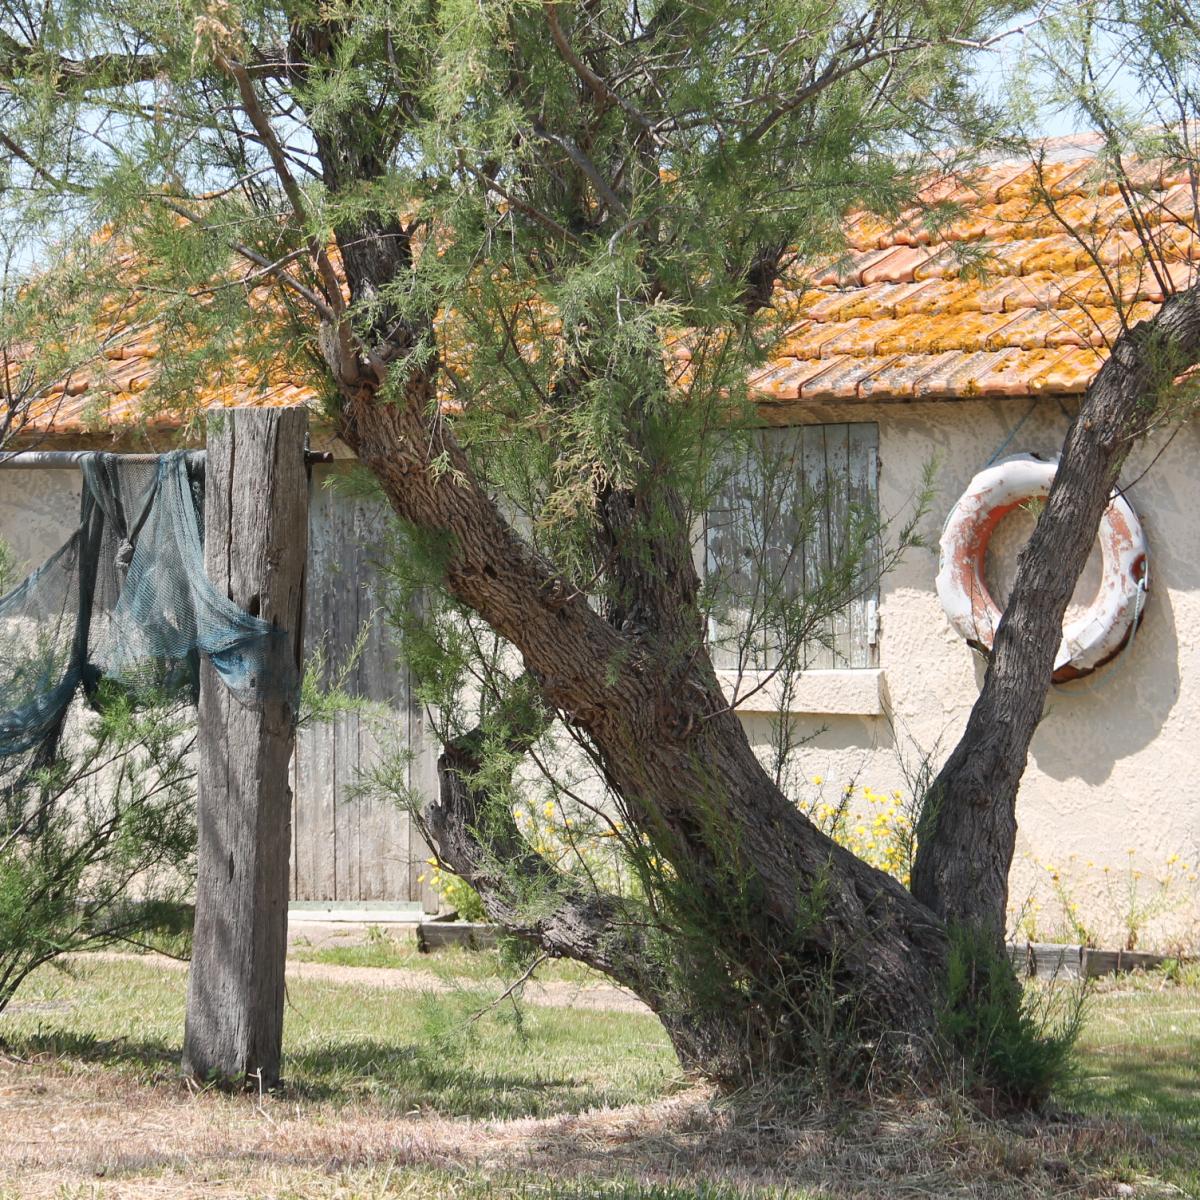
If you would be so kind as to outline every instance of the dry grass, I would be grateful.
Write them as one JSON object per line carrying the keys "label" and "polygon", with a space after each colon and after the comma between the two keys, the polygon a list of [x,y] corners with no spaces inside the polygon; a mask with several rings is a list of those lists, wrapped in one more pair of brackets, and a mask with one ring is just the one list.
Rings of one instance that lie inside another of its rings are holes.
{"label": "dry grass", "polygon": [[[698,1088],[659,1102],[552,1117],[467,1122],[425,1111],[399,1117],[362,1102],[331,1111],[303,1102],[190,1094],[174,1079],[135,1080],[102,1067],[64,1073],[50,1063],[22,1064],[23,1083],[0,1085],[8,1135],[0,1152],[0,1176],[19,1197],[58,1197],[69,1187],[102,1197],[234,1195],[376,1196],[412,1194],[417,1183],[426,1194],[521,1195],[541,1180],[587,1188],[669,1187],[678,1196],[717,1189],[736,1195],[782,1193],[815,1197],[1007,1197],[1116,1195],[1118,1179],[1136,1172],[1098,1167],[1121,1142],[1133,1153],[1142,1152],[1128,1130],[1100,1121],[1020,1126],[987,1125],[949,1115],[940,1106],[917,1104],[849,1115],[841,1123],[758,1117],[734,1107],[715,1105],[707,1091]],[[1163,1186],[1138,1188],[1138,1196],[1184,1194]]]}
{"label": "dry grass", "polygon": [[[0,1059],[0,1197],[311,1197],[325,1200],[391,1196],[506,1197],[706,1197],[889,1198],[1162,1197],[1195,1194],[1200,1145],[1195,1102],[1171,1091],[1173,1109],[1137,1123],[1117,1115],[1116,1092],[1090,1089],[1091,1115],[1009,1123],[983,1121],[962,1105],[920,1098],[816,1118],[720,1100],[679,1078],[654,1020],[641,1014],[529,1009],[520,1025],[499,1010],[463,1033],[464,1015],[478,1007],[479,993],[443,993],[420,1001],[392,992],[309,979],[291,983],[288,1039],[291,1085],[282,1095],[261,1098],[190,1092],[174,1073],[181,1031],[183,977],[155,962],[91,962],[72,979],[47,971],[32,982],[19,1010],[0,1019],[7,1046]],[[1132,992],[1099,997],[1091,1051],[1099,1075],[1112,1083],[1144,1034],[1161,1042],[1175,1027],[1179,1051],[1197,1036],[1200,994],[1177,989],[1169,993]]]}

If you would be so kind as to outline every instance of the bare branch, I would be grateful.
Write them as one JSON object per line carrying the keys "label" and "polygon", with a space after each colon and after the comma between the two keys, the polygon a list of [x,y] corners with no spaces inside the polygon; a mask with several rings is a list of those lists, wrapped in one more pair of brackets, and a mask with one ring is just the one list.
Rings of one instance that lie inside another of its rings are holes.
{"label": "bare branch", "polygon": [[547,130],[540,123],[536,123],[532,129],[539,138],[558,146],[587,178],[605,204],[610,210],[624,218],[628,216],[626,207],[613,190],[610,184],[606,182],[593,162],[571,139]]}
{"label": "bare branch", "polygon": [[[243,108],[269,155],[280,183],[292,206],[298,221],[307,225],[307,205],[303,194],[290,169],[286,156],[260,103],[251,78],[245,66],[227,57],[221,49],[214,49],[214,60],[233,78],[238,88]],[[308,250],[321,276],[328,308],[340,316],[344,313],[345,307],[338,278],[322,240],[313,233],[307,236]]]}
{"label": "bare branch", "polygon": [[618,94],[576,54],[562,30],[558,15],[559,0],[544,0],[544,8],[553,41],[561,56],[579,77],[598,98],[618,106],[647,132],[654,136],[654,126],[637,108]]}
{"label": "bare branch", "polygon": [[[263,273],[272,277],[310,303],[322,318],[331,323],[336,322],[339,318],[322,297],[295,278],[285,267],[286,263],[297,256],[290,254],[279,260],[273,260],[236,240],[226,239],[226,244],[235,252],[263,269]],[[199,214],[172,199],[164,198],[163,202],[174,212],[196,225],[214,233],[218,232]]]}
{"label": "bare branch", "polygon": [[520,200],[493,178],[481,172],[460,153],[459,158],[459,166],[491,190],[495,191],[513,208],[534,220],[563,239],[578,245],[578,238],[554,219],[540,210]]}
{"label": "bare branch", "polygon": [[[24,44],[0,29],[0,80],[17,81],[33,72],[50,66],[58,78],[71,84],[97,90],[150,82],[169,72],[173,56],[163,52],[129,53],[107,52],[78,58],[48,53],[38,44]],[[248,74],[254,78],[285,77],[290,67],[285,50],[279,48],[270,50],[254,50],[247,66]]]}

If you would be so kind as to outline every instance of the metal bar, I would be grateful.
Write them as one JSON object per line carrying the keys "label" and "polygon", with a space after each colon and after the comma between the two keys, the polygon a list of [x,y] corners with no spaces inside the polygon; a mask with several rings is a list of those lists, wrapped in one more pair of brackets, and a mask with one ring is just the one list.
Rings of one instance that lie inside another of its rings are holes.
{"label": "metal bar", "polygon": [[[77,467],[82,456],[91,451],[15,451],[7,453],[0,452],[0,469],[67,469]],[[332,463],[335,459],[331,451],[310,451],[305,451],[305,460],[308,465]],[[153,464],[162,456],[155,454],[135,453],[121,456],[123,462]],[[195,467],[203,464],[205,451],[195,450],[188,453],[189,466]]]}

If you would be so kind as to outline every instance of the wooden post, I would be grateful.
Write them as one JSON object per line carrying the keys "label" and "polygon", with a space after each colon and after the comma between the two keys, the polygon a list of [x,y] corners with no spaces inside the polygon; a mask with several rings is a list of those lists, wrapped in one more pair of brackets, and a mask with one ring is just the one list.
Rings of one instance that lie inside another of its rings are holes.
{"label": "wooden post", "polygon": [[[230,692],[207,661],[201,667],[198,742],[198,862],[195,923],[184,1038],[183,1071],[199,1080],[266,1088],[278,1083],[281,1055],[288,898],[291,803],[289,768],[294,742],[294,713],[288,700],[272,698],[250,703]],[[297,667],[300,663],[302,599],[307,547],[307,476],[304,455],[307,414],[303,409],[232,409],[209,418],[205,490],[205,566],[212,584],[240,607],[293,633]]]}

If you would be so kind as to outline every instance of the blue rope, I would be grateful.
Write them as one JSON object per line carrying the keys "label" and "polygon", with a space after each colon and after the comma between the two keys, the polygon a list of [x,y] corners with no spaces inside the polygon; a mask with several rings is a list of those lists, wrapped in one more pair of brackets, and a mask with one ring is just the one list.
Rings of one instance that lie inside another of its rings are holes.
{"label": "blue rope", "polygon": [[995,463],[1009,446],[1023,426],[1040,403],[1040,398],[1035,397],[1032,401],[1030,407],[1013,428],[1001,444],[985,463],[985,469]]}

